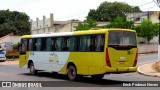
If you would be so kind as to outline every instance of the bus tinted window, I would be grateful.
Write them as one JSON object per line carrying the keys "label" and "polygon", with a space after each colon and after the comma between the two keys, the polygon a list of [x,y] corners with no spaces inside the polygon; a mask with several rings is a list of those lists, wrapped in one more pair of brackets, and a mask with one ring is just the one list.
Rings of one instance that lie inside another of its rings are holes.
{"label": "bus tinted window", "polygon": [[52,39],[50,38],[46,38],[45,47],[46,51],[51,51],[52,49]]}
{"label": "bus tinted window", "polygon": [[29,43],[28,47],[29,51],[32,51],[33,49],[33,39],[29,39]]}
{"label": "bus tinted window", "polygon": [[136,46],[136,36],[134,32],[119,31],[118,31],[111,31],[109,32],[108,45],[125,45]]}
{"label": "bus tinted window", "polygon": [[95,38],[95,51],[104,51],[104,35],[96,35]]}
{"label": "bus tinted window", "polygon": [[41,51],[42,47],[42,45],[41,38],[37,38],[39,39],[35,39],[35,51]]}
{"label": "bus tinted window", "polygon": [[76,37],[71,36],[70,38],[69,36],[69,51],[77,51],[77,41]]}
{"label": "bus tinted window", "polygon": [[61,51],[62,49],[62,37],[57,37],[55,40],[55,50],[57,51]]}
{"label": "bus tinted window", "polygon": [[79,36],[79,46],[78,44],[79,48],[78,50],[81,51],[90,51],[91,41],[91,36]]}
{"label": "bus tinted window", "polygon": [[62,44],[62,50],[64,51],[68,51],[70,46],[69,43],[69,37],[63,37]]}

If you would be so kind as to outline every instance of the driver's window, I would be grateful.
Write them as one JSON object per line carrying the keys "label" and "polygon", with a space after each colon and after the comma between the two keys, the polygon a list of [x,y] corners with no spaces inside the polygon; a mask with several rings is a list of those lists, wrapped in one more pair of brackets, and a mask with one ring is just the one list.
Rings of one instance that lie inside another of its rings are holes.
{"label": "driver's window", "polygon": [[24,53],[25,54],[27,50],[28,43],[28,39],[22,39],[21,42],[20,49],[20,53]]}

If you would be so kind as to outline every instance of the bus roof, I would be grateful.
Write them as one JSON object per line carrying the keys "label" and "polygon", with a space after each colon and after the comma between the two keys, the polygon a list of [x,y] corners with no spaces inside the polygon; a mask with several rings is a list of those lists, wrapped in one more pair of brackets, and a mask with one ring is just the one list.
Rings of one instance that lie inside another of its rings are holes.
{"label": "bus roof", "polygon": [[125,29],[113,28],[111,29],[99,29],[85,30],[81,31],[67,32],[53,33],[38,34],[32,35],[23,35],[22,38],[30,38],[43,37],[47,37],[56,36],[54,37],[59,36],[66,36],[79,35],[83,35],[96,34],[102,34],[107,32],[108,31],[117,30],[128,31],[133,32],[137,32],[135,30]]}

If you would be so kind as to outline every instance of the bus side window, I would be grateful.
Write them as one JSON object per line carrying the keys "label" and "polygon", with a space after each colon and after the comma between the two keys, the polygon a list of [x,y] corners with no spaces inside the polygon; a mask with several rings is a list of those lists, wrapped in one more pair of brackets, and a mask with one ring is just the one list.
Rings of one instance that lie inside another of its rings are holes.
{"label": "bus side window", "polygon": [[45,43],[45,47],[46,51],[51,51],[52,49],[52,39],[50,38],[46,38]]}
{"label": "bus side window", "polygon": [[76,45],[76,37],[72,36],[70,37],[69,38],[69,51],[76,51],[77,50]]}
{"label": "bus side window", "polygon": [[42,49],[42,44],[41,40],[42,42],[41,38],[38,38],[36,41],[36,51],[41,51]]}
{"label": "bus side window", "polygon": [[46,50],[47,46],[46,48],[47,43],[46,45],[47,39],[48,38],[41,38],[42,40],[42,51],[48,51]]}
{"label": "bus side window", "polygon": [[91,43],[91,36],[90,35],[86,35],[84,36],[79,36],[79,46],[78,44],[79,48],[79,51],[91,51],[92,44]]}
{"label": "bus side window", "polygon": [[33,51],[33,47],[34,47],[33,43],[33,39],[29,39],[29,43],[28,48],[29,51]]}
{"label": "bus side window", "polygon": [[56,45],[55,44],[56,38],[51,38],[51,49],[52,51],[56,51]]}
{"label": "bus side window", "polygon": [[61,51],[62,49],[62,37],[57,37],[55,41],[55,47],[56,51]]}
{"label": "bus side window", "polygon": [[86,36],[79,36],[79,46],[78,44],[79,48],[78,46],[78,51],[86,51]]}
{"label": "bus side window", "polygon": [[96,51],[104,51],[104,35],[97,35],[95,38],[95,45]]}
{"label": "bus side window", "polygon": [[69,47],[69,37],[63,37],[62,42],[62,50],[64,51],[68,51]]}

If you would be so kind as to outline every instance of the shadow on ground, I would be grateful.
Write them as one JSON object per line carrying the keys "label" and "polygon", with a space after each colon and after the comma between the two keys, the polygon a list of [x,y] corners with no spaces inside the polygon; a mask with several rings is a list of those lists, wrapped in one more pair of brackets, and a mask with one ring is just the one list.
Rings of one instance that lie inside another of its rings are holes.
{"label": "shadow on ground", "polygon": [[[72,81],[68,80],[66,76],[61,74],[56,74],[45,72],[40,72],[34,76],[41,77],[50,78],[54,80],[52,81],[46,81],[46,83],[51,84],[48,86],[63,87],[122,87],[123,85],[123,83],[131,83],[128,81],[121,81],[113,80],[105,79],[97,80],[93,79],[90,77],[81,77],[77,80],[76,81]],[[30,76],[30,73],[24,73],[20,75],[25,75]],[[58,81],[57,81],[54,79],[58,79]]]}

